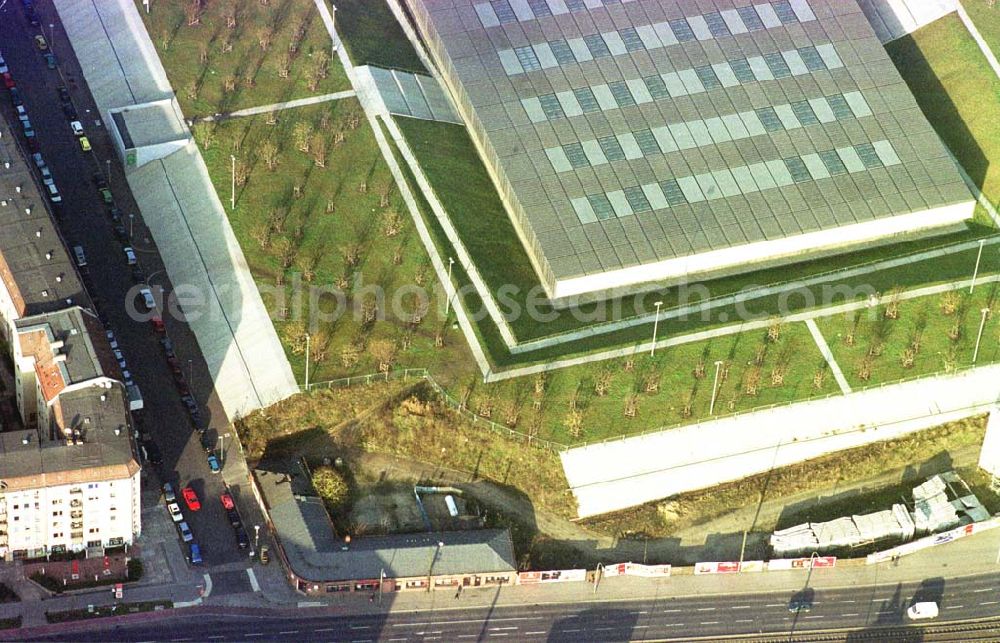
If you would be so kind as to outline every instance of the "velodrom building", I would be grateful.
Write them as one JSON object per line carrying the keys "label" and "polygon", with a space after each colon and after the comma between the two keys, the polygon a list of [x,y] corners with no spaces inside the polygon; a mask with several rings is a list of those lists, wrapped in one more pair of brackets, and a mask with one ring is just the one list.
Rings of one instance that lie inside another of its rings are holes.
{"label": "velodrom building", "polygon": [[755,4],[740,0],[405,0],[491,175],[547,293],[553,299],[618,292],[751,270],[915,237],[953,232],[972,216],[975,202],[947,150],[923,115],[855,0],[792,0]]}

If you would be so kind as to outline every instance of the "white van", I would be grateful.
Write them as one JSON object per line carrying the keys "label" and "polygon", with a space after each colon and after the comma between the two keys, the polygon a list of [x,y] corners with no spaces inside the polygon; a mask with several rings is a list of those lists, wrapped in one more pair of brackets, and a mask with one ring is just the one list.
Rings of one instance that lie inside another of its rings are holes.
{"label": "white van", "polygon": [[939,613],[939,609],[936,602],[919,602],[912,605],[906,612],[909,619],[914,620],[932,619],[937,617]]}
{"label": "white van", "polygon": [[77,265],[82,268],[87,266],[87,262],[84,251],[82,246],[77,245],[73,248],[74,254],[76,258]]}

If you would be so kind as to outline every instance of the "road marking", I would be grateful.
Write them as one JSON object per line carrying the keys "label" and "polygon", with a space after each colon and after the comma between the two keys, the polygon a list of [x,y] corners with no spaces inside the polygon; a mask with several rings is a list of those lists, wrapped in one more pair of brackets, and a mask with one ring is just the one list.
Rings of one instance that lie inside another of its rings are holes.
{"label": "road marking", "polygon": [[784,607],[785,605],[784,603],[780,603],[778,604],[768,604],[764,606],[766,607]]}
{"label": "road marking", "polygon": [[982,593],[994,591],[992,587],[989,588],[985,588],[976,590],[973,590],[973,593]]}
{"label": "road marking", "polygon": [[665,612],[663,613],[677,613],[683,611],[679,609],[668,609],[663,611]]}
{"label": "road marking", "polygon": [[704,625],[708,625],[717,624],[720,622],[718,621],[711,621],[707,622],[702,622],[699,624]]}
{"label": "road marking", "polygon": [[[459,620],[432,622],[393,623],[393,627],[406,627],[425,626],[444,625],[467,624],[482,624],[483,620],[476,620],[469,619],[465,620]],[[510,622],[539,620],[543,620],[542,616],[534,617],[516,617],[494,618],[489,619],[490,623]],[[322,603],[317,604],[322,606]]]}
{"label": "road marking", "polygon": [[260,592],[261,590],[260,586],[254,572],[252,568],[247,568],[246,570],[253,592]]}
{"label": "road marking", "polygon": [[748,605],[741,605],[739,606],[731,606],[731,609],[735,609],[733,610],[740,609],[748,609],[751,607]]}
{"label": "road marking", "polygon": [[817,619],[824,618],[824,616],[822,615],[809,615],[811,616],[806,616],[803,618],[808,619]]}
{"label": "road marking", "polygon": [[503,631],[516,630],[519,628],[515,626],[511,626],[509,627],[499,627],[489,628],[490,631]]}
{"label": "road marking", "polygon": [[965,607],[962,605],[956,605],[952,606],[945,606],[944,609],[959,609]]}
{"label": "road marking", "polygon": [[280,630],[279,635],[283,635],[296,634],[300,631],[296,630],[293,630],[291,631],[281,631]]}
{"label": "road marking", "polygon": [[[531,632],[527,632],[524,634],[529,635],[541,635],[547,633],[544,631],[533,631]],[[465,635],[470,637],[474,637],[476,635]]]}
{"label": "road marking", "polygon": [[204,582],[204,590],[202,594],[201,593],[201,598],[208,598],[212,592],[213,586],[211,576],[207,573],[203,574]]}
{"label": "road marking", "polygon": [[740,623],[752,623],[754,619],[737,619],[733,622]]}
{"label": "road marking", "polygon": [[857,613],[846,613],[841,616],[848,617],[855,617],[860,615]]}
{"label": "road marking", "polygon": [[335,630],[338,628],[323,628],[322,629],[318,629],[312,630],[317,633],[336,631]]}
{"label": "road marking", "polygon": [[696,611],[702,612],[703,611],[712,611],[716,610],[716,607],[706,607],[702,608],[696,608]]}
{"label": "road marking", "polygon": [[855,603],[856,601],[852,599],[848,600],[849,599],[845,599],[838,602],[849,603]]}
{"label": "road marking", "polygon": [[989,605],[996,604],[1000,601],[985,601],[980,603],[982,605]]}
{"label": "road marking", "polygon": [[573,633],[581,631],[580,629],[565,629],[560,631],[567,633]]}
{"label": "road marking", "polygon": [[647,625],[636,625],[631,627],[633,628],[631,629],[644,629],[650,627]]}
{"label": "road marking", "polygon": [[370,629],[370,626],[360,625],[351,625],[350,628],[352,630],[363,630]]}

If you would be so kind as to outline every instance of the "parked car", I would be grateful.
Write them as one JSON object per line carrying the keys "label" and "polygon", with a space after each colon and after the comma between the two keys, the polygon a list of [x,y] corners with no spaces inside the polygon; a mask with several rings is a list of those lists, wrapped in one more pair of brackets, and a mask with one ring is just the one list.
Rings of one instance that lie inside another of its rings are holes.
{"label": "parked car", "polygon": [[[207,431],[201,432],[200,442],[203,449],[207,452],[213,451],[215,447],[216,441]],[[223,494],[221,497],[224,507],[227,501],[232,505],[232,498],[227,494]],[[227,510],[233,507],[226,507]]]}
{"label": "parked car", "polygon": [[54,183],[54,179],[52,177],[51,172],[48,167],[41,167],[40,172],[43,184],[47,186]]}
{"label": "parked car", "polygon": [[268,565],[270,561],[269,549],[266,545],[261,547],[259,555],[259,558],[262,565]]}
{"label": "parked car", "polygon": [[218,459],[214,453],[210,453],[207,458],[210,469],[212,473],[218,473],[222,470]]}
{"label": "parked car", "polygon": [[28,117],[26,109],[23,105],[16,106],[16,110],[18,117],[19,121],[22,123],[29,121],[29,117]]}
{"label": "parked car", "polygon": [[186,521],[181,521],[178,525],[179,530],[181,535],[182,541],[186,543],[191,542],[194,540],[192,532]]}
{"label": "parked car", "polygon": [[9,93],[12,104],[15,106],[23,105],[23,99],[20,94],[20,90],[15,87],[10,89]]}
{"label": "parked car", "polygon": [[120,223],[113,224],[113,228],[115,235],[119,242],[124,244],[130,241],[128,237],[127,231],[124,225]]}
{"label": "parked car", "polygon": [[62,109],[67,119],[72,120],[78,120],[78,114],[72,104],[73,103],[65,102],[62,105]]}
{"label": "parked car", "polygon": [[132,247],[126,245],[123,249],[128,265],[135,265],[137,262],[137,258],[135,253]]}
{"label": "parked car", "polygon": [[162,463],[162,455],[157,445],[152,441],[146,441],[142,445],[143,454],[146,460],[152,464],[157,465]]}
{"label": "parked car", "polygon": [[199,565],[203,564],[203,561],[199,545],[193,542],[190,545],[190,557],[192,565]]}
{"label": "parked car", "polygon": [[155,299],[151,291],[148,287],[144,287],[139,290],[143,303],[147,310],[153,310],[156,308],[156,304]]}
{"label": "parked car", "polygon": [[244,527],[240,526],[235,529],[235,533],[237,542],[239,548],[244,549],[249,546],[249,538],[247,533]]}
{"label": "parked car", "polygon": [[228,492],[220,495],[220,500],[224,509],[227,511],[234,510],[235,508],[235,504],[230,494]]}
{"label": "parked car", "polygon": [[168,482],[164,483],[162,488],[163,490],[165,501],[168,503],[176,503],[176,496],[172,484]]}
{"label": "parked car", "polygon": [[16,84],[10,72],[2,73],[2,78],[4,86],[8,89],[15,88]]}
{"label": "parked car", "polygon": [[183,521],[183,515],[179,506],[177,502],[173,502],[167,504],[168,511],[172,519],[175,523]]}
{"label": "parked car", "polygon": [[110,204],[114,202],[112,193],[109,188],[103,187],[98,190],[101,197],[105,204]]}
{"label": "parked car", "polygon": [[92,148],[88,138],[84,136],[79,137],[79,141],[82,151],[87,152],[91,152]]}
{"label": "parked car", "polygon": [[192,511],[198,511],[201,507],[197,494],[190,486],[187,486],[182,489],[182,495],[188,508]]}
{"label": "parked car", "polygon": [[49,52],[43,55],[43,59],[44,58],[48,69],[52,70],[56,69],[57,63],[56,57],[53,53]]}
{"label": "parked car", "polygon": [[241,519],[238,513],[235,508],[226,512],[227,518],[233,528],[239,527],[242,523]]}
{"label": "parked car", "polygon": [[160,339],[160,343],[168,360],[172,359],[176,359],[174,348],[172,341],[169,337],[164,337]]}
{"label": "parked car", "polygon": [[66,87],[61,86],[56,89],[61,102],[70,102],[71,100],[70,95]]}
{"label": "parked car", "polygon": [[34,41],[37,47],[41,51],[48,51],[48,45],[43,35],[39,34],[34,37]]}
{"label": "parked car", "polygon": [[150,320],[155,332],[160,333],[166,333],[165,325],[162,319],[158,316],[153,316]]}

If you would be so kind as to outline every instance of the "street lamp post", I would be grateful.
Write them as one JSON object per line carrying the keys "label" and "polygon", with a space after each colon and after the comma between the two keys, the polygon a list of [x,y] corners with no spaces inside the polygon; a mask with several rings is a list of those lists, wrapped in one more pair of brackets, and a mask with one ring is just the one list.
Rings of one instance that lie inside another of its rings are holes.
{"label": "street lamp post", "polygon": [[603,563],[598,563],[598,564],[595,570],[594,585],[594,594],[596,594],[603,574],[604,567]]}
{"label": "street lamp post", "polygon": [[231,154],[230,156],[231,160],[231,210],[235,210],[235,201],[236,165],[236,161],[235,156]]}
{"label": "street lamp post", "polygon": [[970,294],[973,292],[978,274],[985,241],[981,239],[979,242],[979,246],[977,254],[977,257],[971,282],[970,285]]}
{"label": "street lamp post", "polygon": [[256,551],[259,551],[259,537],[260,525],[254,525],[255,539],[255,544],[254,546]]}
{"label": "street lamp post", "polygon": [[650,352],[650,356],[654,356],[656,345],[656,339],[658,327],[658,321],[661,307],[663,303],[662,301],[655,301],[654,304],[656,308],[656,312],[654,320],[654,325]]}
{"label": "street lamp post", "polygon": [[379,593],[379,605],[383,604],[382,603],[384,581],[386,576],[384,568],[380,569]]}
{"label": "street lamp post", "polygon": [[716,360],[715,363],[716,368],[714,380],[711,400],[710,407],[710,415],[714,415],[714,406],[716,401],[717,395],[717,390],[720,371],[720,368],[723,363],[721,360]]}
{"label": "street lamp post", "polygon": [[189,386],[192,391],[194,390],[193,369],[193,360],[188,359],[188,378]]}
{"label": "street lamp post", "polygon": [[435,561],[439,554],[440,550],[444,547],[444,543],[441,541],[439,541],[436,548],[433,552],[429,566],[427,592],[431,592],[432,584],[433,566]]}
{"label": "street lamp post", "polygon": [[982,317],[977,336],[972,362],[974,365],[977,361],[981,340],[985,326],[990,310],[987,306],[981,309]]}
{"label": "street lamp post", "polygon": [[225,438],[232,437],[230,433],[219,434],[220,451],[220,455],[221,461],[220,465],[224,468],[226,458],[225,457]]}
{"label": "street lamp post", "polygon": [[129,217],[130,226],[129,224],[129,240],[133,239],[134,231],[134,222],[135,214],[130,212]]}
{"label": "street lamp post", "polygon": [[106,160],[106,169],[107,179],[110,184],[111,178],[111,159],[109,158],[107,159]]}
{"label": "street lamp post", "polygon": [[337,7],[331,2],[331,25],[333,33],[333,37],[332,50],[335,57],[337,53],[339,46],[339,37],[336,31],[336,17]]}
{"label": "street lamp post", "polygon": [[450,304],[452,296],[451,294],[452,282],[452,270],[454,263],[454,259],[451,257],[449,257],[448,274],[448,279],[446,287],[446,295],[447,295],[445,316],[446,320],[450,312]]}

